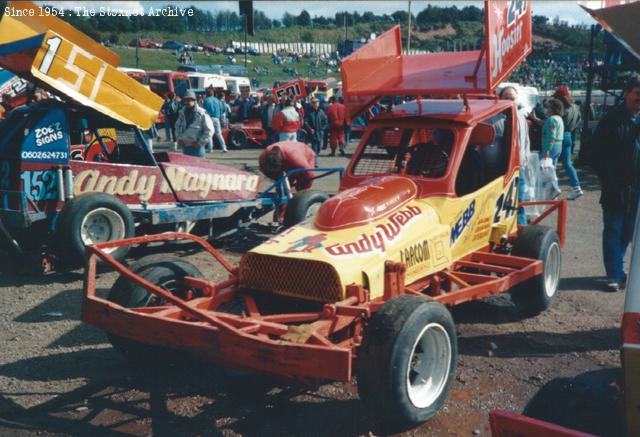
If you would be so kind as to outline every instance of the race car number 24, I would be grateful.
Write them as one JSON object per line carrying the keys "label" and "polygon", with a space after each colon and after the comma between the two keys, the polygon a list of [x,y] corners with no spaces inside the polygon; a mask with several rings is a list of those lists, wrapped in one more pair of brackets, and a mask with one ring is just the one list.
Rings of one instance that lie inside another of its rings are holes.
{"label": "race car number 24", "polygon": [[517,205],[519,181],[519,177],[514,177],[508,189],[499,196],[496,202],[493,222],[496,223],[509,218],[514,215],[517,209]]}

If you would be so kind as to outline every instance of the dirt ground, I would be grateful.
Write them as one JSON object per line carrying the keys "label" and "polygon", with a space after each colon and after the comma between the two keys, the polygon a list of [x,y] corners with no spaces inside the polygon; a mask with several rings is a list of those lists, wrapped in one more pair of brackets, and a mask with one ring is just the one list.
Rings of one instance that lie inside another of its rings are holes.
{"label": "dirt ground", "polygon": [[[305,436],[367,436],[381,433],[357,396],[355,384],[326,384],[316,388],[289,386],[263,376],[220,369],[191,359],[172,367],[132,364],[111,348],[104,333],[80,322],[82,270],[40,277],[5,267],[11,264],[5,256],[0,263],[5,268],[0,277],[0,436],[100,435]],[[581,173],[585,195],[570,205],[560,293],[550,309],[536,318],[521,319],[506,294],[452,309],[458,332],[459,357],[455,383],[444,408],[432,421],[401,435],[412,436],[452,436],[490,435],[488,413],[495,408],[521,411],[533,394],[546,382],[558,376],[572,376],[586,371],[619,366],[618,341],[624,294],[601,292],[603,270],[600,246],[601,218],[598,202],[599,189],[592,175]],[[257,235],[249,229],[214,243],[232,262],[269,235]],[[222,274],[206,257],[185,246],[171,252],[194,262],[211,278]],[[211,155],[219,162],[242,167],[245,162],[255,163],[258,150],[246,150],[222,155],[219,151]],[[98,286],[106,294],[117,276],[110,273],[99,276]],[[321,158],[320,165],[347,165],[344,158]],[[336,190],[328,180],[323,188]],[[145,255],[137,250],[131,258]]]}

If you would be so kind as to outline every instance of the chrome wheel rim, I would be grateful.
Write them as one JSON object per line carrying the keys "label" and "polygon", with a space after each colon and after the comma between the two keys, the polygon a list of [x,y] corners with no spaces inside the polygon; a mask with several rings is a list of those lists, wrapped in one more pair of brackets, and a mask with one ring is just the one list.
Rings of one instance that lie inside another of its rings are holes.
{"label": "chrome wheel rim", "polygon": [[559,245],[557,242],[553,242],[549,247],[544,264],[544,271],[545,293],[549,298],[553,297],[556,293],[559,282],[560,274],[560,267],[561,253]]}
{"label": "chrome wheel rim", "polygon": [[417,408],[426,408],[432,405],[442,393],[444,389],[449,376],[452,356],[450,337],[442,325],[435,323],[430,323],[424,327],[414,343],[407,369],[406,381],[408,396],[412,404]]}
{"label": "chrome wheel rim", "polygon": [[[106,208],[98,208],[91,211],[83,218],[80,229],[82,242],[86,245],[93,244],[122,239],[125,237],[125,231],[126,227],[123,219],[116,211]],[[103,249],[107,253],[111,253],[118,248]]]}

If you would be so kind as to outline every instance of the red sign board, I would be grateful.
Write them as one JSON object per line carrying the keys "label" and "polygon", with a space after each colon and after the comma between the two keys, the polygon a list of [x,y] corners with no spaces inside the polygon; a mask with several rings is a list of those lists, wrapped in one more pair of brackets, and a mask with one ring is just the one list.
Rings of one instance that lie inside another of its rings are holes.
{"label": "red sign board", "polygon": [[526,0],[496,0],[485,2],[485,46],[487,50],[487,60],[486,65],[489,82],[488,88],[492,89],[506,79],[509,75],[530,52],[532,48],[532,35],[531,2]]}
{"label": "red sign board", "polygon": [[279,87],[273,89],[272,94],[279,98],[284,95],[292,95],[296,97],[306,97],[307,94],[304,81],[302,80],[298,80],[289,82],[279,86]]}

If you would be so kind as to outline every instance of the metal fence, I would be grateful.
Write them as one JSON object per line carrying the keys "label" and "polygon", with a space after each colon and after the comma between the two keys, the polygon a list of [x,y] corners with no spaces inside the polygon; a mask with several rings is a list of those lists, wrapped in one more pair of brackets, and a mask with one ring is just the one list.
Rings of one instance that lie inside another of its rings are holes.
{"label": "metal fence", "polygon": [[[336,44],[312,43],[305,43],[301,42],[285,43],[255,42],[247,42],[246,47],[255,49],[258,53],[265,54],[277,53],[282,50],[302,54],[306,53],[321,54],[326,54],[335,53],[336,49]],[[245,48],[245,42],[232,41],[230,45],[234,48]]]}

